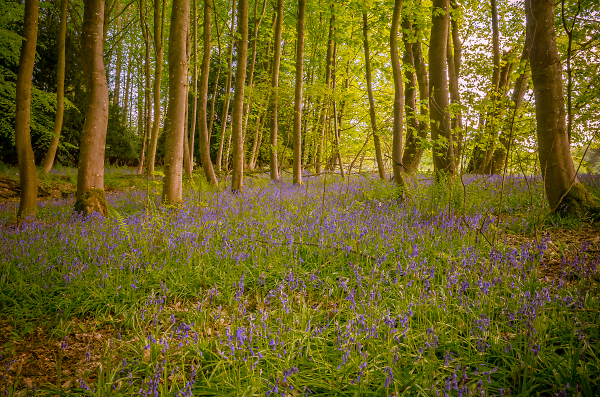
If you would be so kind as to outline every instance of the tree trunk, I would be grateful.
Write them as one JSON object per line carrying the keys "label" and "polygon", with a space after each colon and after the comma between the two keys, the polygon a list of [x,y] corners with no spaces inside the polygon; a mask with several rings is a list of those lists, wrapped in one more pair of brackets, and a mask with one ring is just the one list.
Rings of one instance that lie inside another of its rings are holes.
{"label": "tree trunk", "polygon": [[373,132],[373,136],[376,155],[376,159],[380,178],[383,180],[386,178],[382,155],[379,135],[376,120],[375,106],[372,89],[372,85],[371,70],[369,49],[368,36],[368,29],[367,14],[363,12],[363,26],[364,46],[365,62],[367,87],[369,102],[369,110],[371,126]]}
{"label": "tree trunk", "polygon": [[293,184],[302,184],[301,152],[302,134],[301,128],[302,108],[303,67],[304,47],[305,15],[306,0],[298,0],[297,38],[296,49],[296,64],[295,87],[294,109],[293,130]]}
{"label": "tree trunk", "polygon": [[[147,14],[146,1],[142,0],[140,4],[140,24],[144,40],[145,48],[144,77],[145,75],[144,100],[144,136],[143,149],[147,147],[147,141],[150,136],[151,116],[150,109],[152,101],[151,96],[151,72],[150,68],[151,62],[150,35],[146,20]],[[143,150],[137,174],[142,174],[145,164],[145,151]]]}
{"label": "tree trunk", "polygon": [[232,67],[233,51],[235,36],[235,24],[236,0],[232,0],[232,5],[231,37],[228,66],[228,73],[225,90],[225,102],[223,109],[221,120],[222,120],[219,149],[218,148],[216,163],[217,171],[221,173],[222,167],[222,157],[224,145],[227,122],[227,118],[230,100],[230,94],[232,75]]}
{"label": "tree trunk", "polygon": [[187,82],[188,69],[186,48],[189,23],[190,5],[189,0],[173,0],[169,40],[168,64],[169,68],[169,99],[165,125],[166,136],[165,143],[165,157],[162,201],[169,204],[174,204],[182,200],[183,147],[184,143],[185,107],[188,93]]}
{"label": "tree trunk", "polygon": [[154,103],[152,133],[149,144],[147,173],[148,177],[153,177],[158,138],[160,129],[161,111],[161,105],[160,101],[161,95],[161,86],[164,51],[165,22],[166,8],[166,0],[162,0],[162,11],[161,13],[159,0],[154,0],[154,47],[156,60],[154,85],[153,89]]}
{"label": "tree trunk", "polygon": [[[189,179],[192,176],[193,165],[191,161],[191,153],[189,145],[189,111],[190,99],[189,68],[186,75],[186,81],[188,89],[188,94],[185,101],[185,111],[184,116],[185,120],[184,125],[184,139],[183,143],[184,163],[183,161],[185,174]],[[187,64],[190,65],[191,55],[191,36],[188,29],[188,36],[186,46],[186,54]]]}
{"label": "tree trunk", "polygon": [[412,24],[408,16],[405,16],[402,21],[404,49],[403,60],[404,69],[406,84],[406,88],[404,94],[404,105],[406,113],[407,126],[406,143],[406,147],[401,161],[404,171],[408,172],[413,160],[414,152],[411,153],[408,149],[416,149],[419,143],[417,134],[419,123],[416,113],[416,78],[414,70],[415,66],[412,42],[413,29]]}
{"label": "tree trunk", "polygon": [[108,88],[103,60],[103,52],[104,0],[85,0],[84,5],[84,14],[82,30],[82,62],[86,92],[86,103],[85,118],[80,145],[75,211],[88,215],[94,212],[106,215],[107,211],[107,206],[104,189],[104,158],[109,106]]}
{"label": "tree trunk", "polygon": [[248,44],[248,0],[239,0],[238,9],[238,30],[237,34],[238,38],[236,64],[236,80],[234,98],[232,109],[232,182],[231,188],[232,192],[243,192],[244,151],[243,120],[244,90],[245,86]]}
{"label": "tree trunk", "polygon": [[[337,102],[334,96],[333,101],[334,134],[336,147],[337,158],[340,168],[340,174],[342,178],[345,178],[345,174],[342,156],[341,154],[340,129],[338,121],[338,115]],[[332,66],[332,90],[335,94],[336,88],[336,77],[337,55],[337,43],[334,43],[333,55]],[[340,119],[341,121],[341,114]]]}
{"label": "tree trunk", "polygon": [[274,47],[274,51],[272,71],[271,85],[273,89],[273,105],[272,122],[270,132],[270,176],[272,180],[279,180],[277,151],[278,125],[278,84],[281,53],[281,45],[283,18],[283,12],[284,0],[277,0],[277,13],[275,29]]}
{"label": "tree trunk", "polygon": [[449,112],[448,95],[449,97],[446,64],[446,56],[449,14],[449,0],[434,0],[433,5],[431,34],[429,52],[429,79],[431,87],[430,100],[430,115],[433,146],[433,162],[436,175],[445,174],[452,176],[454,172],[454,157],[453,142],[451,130],[451,120]]}
{"label": "tree trunk", "polygon": [[315,170],[317,175],[321,174],[323,158],[327,156],[324,151],[325,145],[325,136],[329,110],[329,97],[331,74],[331,65],[333,46],[333,35],[334,27],[333,29],[334,15],[332,15],[330,19],[329,28],[327,53],[325,63],[326,61],[325,77],[327,92],[324,96],[323,99],[321,114],[321,131],[319,140],[317,142],[316,165]]}
{"label": "tree trunk", "polygon": [[506,160],[511,147],[514,128],[514,124],[517,113],[521,106],[524,95],[527,89],[528,81],[530,73],[527,64],[529,56],[529,47],[526,42],[521,58],[521,63],[523,70],[515,82],[511,99],[512,111],[507,116],[504,123],[504,127],[499,139],[501,144],[494,152],[492,160],[491,171],[492,174],[499,174],[505,165]]}
{"label": "tree trunk", "polygon": [[199,94],[199,111],[198,115],[199,135],[199,145],[200,157],[205,175],[208,182],[216,186],[218,183],[210,157],[210,149],[209,134],[207,126],[207,98],[210,68],[211,48],[211,8],[208,4],[204,3],[203,40],[203,55],[201,69]]}
{"label": "tree trunk", "polygon": [[[121,42],[119,42],[116,49],[117,55],[115,75],[115,87],[113,101],[114,106],[118,107],[120,102],[121,79],[122,65],[122,59]],[[117,34],[120,34],[122,26],[121,25],[121,18],[120,15],[117,19]],[[115,4],[117,9],[116,11],[119,12],[119,0],[115,0]]]}
{"label": "tree trunk", "polygon": [[[198,92],[198,55],[197,48],[198,44],[197,39],[197,33],[198,29],[197,25],[197,0],[193,0],[193,45],[192,49],[193,53],[193,62],[192,83],[193,89],[192,108],[191,129],[189,141],[189,156],[191,167],[194,165],[194,143],[197,120]],[[210,23],[210,15],[209,17],[209,25]]]}
{"label": "tree trunk", "polygon": [[573,165],[567,131],[562,76],[562,67],[556,44],[554,17],[554,0],[526,0],[525,4],[527,27],[527,36],[531,43],[530,60],[535,99],[539,160],[546,193],[551,210],[567,215],[580,217],[591,211],[597,217],[599,212],[598,203],[579,182]]}
{"label": "tree trunk", "polygon": [[403,130],[404,97],[401,66],[400,65],[397,39],[402,7],[402,0],[395,0],[390,33],[390,48],[394,85],[393,120],[392,166],[394,180],[397,186],[404,186],[402,158]]}
{"label": "tree trunk", "polygon": [[15,141],[16,145],[20,180],[20,202],[17,217],[21,219],[30,216],[36,217],[37,195],[37,176],[31,140],[30,127],[31,103],[31,84],[35,59],[38,28],[39,0],[25,0],[25,15],[23,29],[23,40],[18,68],[16,88]]}
{"label": "tree trunk", "polygon": [[[455,105],[460,105],[461,99],[460,100],[459,82],[462,48],[459,36],[457,18],[451,18],[450,29],[447,42],[447,56],[448,74],[450,97],[451,103]],[[457,106],[452,118],[452,130],[453,134],[455,163],[454,165],[455,169],[459,169],[463,148],[463,129],[462,112]],[[451,8],[456,11],[458,6],[455,0],[451,0]]]}
{"label": "tree trunk", "polygon": [[61,0],[60,17],[60,24],[58,42],[58,55],[57,78],[57,104],[54,124],[53,135],[48,148],[42,164],[44,174],[48,174],[52,168],[57,150],[61,131],[64,113],[64,91],[65,69],[65,50],[67,19],[67,10],[68,0]]}

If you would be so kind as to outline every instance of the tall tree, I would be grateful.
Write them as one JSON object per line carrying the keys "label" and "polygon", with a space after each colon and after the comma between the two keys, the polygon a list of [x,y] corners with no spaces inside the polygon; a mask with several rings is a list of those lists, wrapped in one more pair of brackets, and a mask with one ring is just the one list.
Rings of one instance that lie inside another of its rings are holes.
{"label": "tall tree", "polygon": [[68,0],[61,0],[60,11],[60,24],[58,42],[58,54],[57,77],[57,102],[55,119],[54,124],[53,135],[42,164],[43,172],[48,175],[53,165],[58,147],[63,120],[64,112],[64,91],[65,69],[65,56],[67,21],[67,10]]}
{"label": "tall tree", "polygon": [[151,88],[152,84],[151,79],[151,58],[150,35],[150,31],[146,20],[148,15],[147,4],[147,0],[140,0],[140,24],[144,40],[145,48],[144,75],[145,79],[144,94],[144,124],[143,135],[144,137],[140,162],[137,173],[142,174],[145,162],[146,153],[151,132],[151,114],[150,109],[152,101],[151,92]]}
{"label": "tall tree", "polygon": [[205,1],[204,5],[203,36],[203,55],[201,67],[199,93],[198,91],[199,101],[198,123],[199,129],[199,149],[202,165],[207,181],[216,186],[218,182],[213,167],[210,156],[210,149],[209,134],[207,126],[207,98],[210,66],[211,48],[211,7]]}
{"label": "tall tree", "polygon": [[[193,89],[192,104],[191,130],[189,140],[189,150],[190,166],[193,167],[194,163],[194,142],[197,120],[198,92],[198,53],[197,49],[198,45],[197,38],[198,29],[197,4],[197,0],[193,0],[193,31],[192,36],[193,43],[192,47],[193,57],[192,85]],[[209,18],[209,25],[210,23],[210,16]]]}
{"label": "tall tree", "polygon": [[86,91],[86,103],[85,118],[80,145],[75,211],[80,212],[86,215],[97,212],[103,215],[107,214],[107,206],[104,189],[104,159],[109,107],[108,88],[104,66],[103,57],[104,0],[84,0],[84,14],[82,30],[82,60],[84,79]]}
{"label": "tall tree", "polygon": [[[154,50],[156,59],[154,85],[153,90],[154,102],[152,132],[149,145],[147,168],[147,176],[152,177],[154,170],[157,145],[160,128],[161,110],[161,102],[160,104],[162,72],[164,55],[165,22],[166,8],[166,0],[154,0]],[[160,8],[162,2],[162,12]]]}
{"label": "tall tree", "polygon": [[31,140],[30,127],[31,105],[31,85],[36,51],[38,27],[39,0],[25,0],[25,14],[23,26],[23,39],[18,69],[16,88],[15,140],[16,145],[21,189],[20,196],[20,202],[17,217],[22,218],[36,215],[37,195],[37,176]]}
{"label": "tall tree", "polygon": [[431,36],[429,50],[429,80],[431,89],[429,98],[430,102],[430,110],[431,130],[433,145],[433,162],[436,175],[444,174],[453,175],[454,171],[454,159],[453,140],[451,130],[451,122],[448,99],[449,95],[446,67],[446,56],[449,16],[449,0],[433,0]]}
{"label": "tall tree", "polygon": [[393,175],[396,185],[400,186],[404,185],[403,175],[402,154],[404,99],[402,76],[402,72],[399,59],[397,35],[402,11],[402,0],[395,0],[390,33],[390,48],[394,85],[393,122],[392,164]]}
{"label": "tall tree", "polygon": [[186,48],[189,24],[190,4],[189,0],[173,0],[169,40],[168,64],[169,68],[169,100],[165,124],[166,132],[163,189],[163,201],[172,205],[182,200],[183,147],[184,143],[185,105],[187,101],[187,73],[188,69]]}
{"label": "tall tree", "polygon": [[320,174],[322,166],[323,160],[327,155],[325,152],[325,137],[328,123],[329,107],[329,92],[331,88],[331,68],[333,56],[333,44],[334,22],[333,5],[332,7],[332,14],[330,18],[326,57],[325,64],[325,82],[327,91],[323,99],[321,114],[321,127],[320,136],[317,142],[316,165],[315,169],[317,174]]}
{"label": "tall tree", "polygon": [[530,61],[535,101],[539,160],[545,189],[551,209],[567,215],[578,216],[591,212],[598,216],[600,209],[597,201],[578,180],[571,156],[566,121],[562,75],[562,67],[556,44],[554,17],[555,4],[553,0],[525,0],[527,37],[531,42]]}
{"label": "tall tree", "polygon": [[283,20],[283,12],[284,0],[277,0],[277,12],[275,28],[274,49],[271,84],[273,91],[273,99],[272,122],[270,132],[270,176],[272,180],[279,180],[278,166],[277,149],[278,121],[278,98],[279,75],[281,52],[281,44]]}
{"label": "tall tree", "polygon": [[[447,45],[447,62],[449,87],[451,103],[455,105],[460,105],[461,100],[460,98],[459,81],[462,52],[462,43],[460,42],[458,20],[459,5],[456,0],[451,0],[450,4],[451,10],[451,15]],[[463,145],[463,130],[462,113],[459,108],[456,108],[452,116],[452,126],[455,155],[455,168],[458,168],[460,163]]]}
{"label": "tall tree", "polygon": [[306,0],[298,0],[297,36],[296,49],[296,63],[294,113],[293,126],[293,184],[302,184],[301,154],[302,134],[301,128],[302,108],[303,67],[304,47],[305,14]]}
{"label": "tall tree", "polygon": [[369,109],[371,128],[372,129],[378,169],[380,178],[385,180],[385,172],[382,154],[379,134],[377,126],[376,117],[375,106],[372,87],[371,67],[368,34],[368,24],[367,13],[363,11],[363,30],[364,46],[365,64],[367,88],[369,103]]}
{"label": "tall tree", "polygon": [[238,9],[238,27],[237,38],[238,36],[237,48],[234,102],[232,108],[232,147],[233,151],[232,156],[232,183],[231,188],[233,192],[239,192],[243,191],[244,151],[243,123],[244,90],[246,79],[246,70],[248,46],[248,0],[239,0]]}

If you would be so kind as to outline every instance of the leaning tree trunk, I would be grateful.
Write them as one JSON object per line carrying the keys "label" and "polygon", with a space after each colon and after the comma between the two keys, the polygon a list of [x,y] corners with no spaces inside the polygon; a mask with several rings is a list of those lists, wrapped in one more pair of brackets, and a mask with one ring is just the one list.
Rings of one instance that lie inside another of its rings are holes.
{"label": "leaning tree trunk", "polygon": [[154,47],[156,60],[154,85],[153,90],[154,101],[153,103],[154,107],[153,111],[154,117],[152,128],[152,132],[149,145],[147,165],[147,176],[152,177],[154,172],[155,160],[157,147],[158,137],[160,129],[161,109],[161,86],[164,51],[165,20],[166,10],[166,0],[162,0],[162,12],[161,14],[159,0],[155,0],[154,5]]}
{"label": "leaning tree trunk", "polygon": [[185,114],[185,105],[187,101],[187,72],[188,68],[186,48],[189,23],[190,0],[173,0],[169,40],[168,64],[169,68],[169,101],[165,123],[166,132],[163,189],[163,202],[170,204],[174,204],[182,200],[183,154]]}
{"label": "leaning tree trunk", "polygon": [[209,78],[211,50],[211,8],[208,4],[204,3],[203,40],[204,44],[200,78],[199,97],[198,128],[199,126],[199,148],[202,165],[206,178],[212,185],[217,185],[218,183],[210,157],[210,147],[208,130],[207,125],[207,98]]}
{"label": "leaning tree trunk", "polygon": [[373,96],[371,71],[368,36],[368,29],[367,14],[363,12],[363,26],[364,48],[366,72],[367,88],[369,103],[369,113],[374,142],[377,164],[380,178],[385,180],[385,171],[384,167],[379,134],[377,126],[374,100]]}
{"label": "leaning tree trunk", "polygon": [[578,180],[571,156],[567,131],[562,76],[562,67],[556,44],[554,17],[554,0],[526,0],[525,6],[527,26],[527,37],[531,40],[530,61],[534,92],[536,112],[538,147],[540,165],[546,193],[551,209],[565,215],[580,216],[590,212],[597,216],[599,212],[599,206],[595,198],[591,196]]}
{"label": "leaning tree trunk", "polygon": [[390,35],[390,49],[394,83],[393,124],[392,163],[393,175],[396,185],[400,186],[404,185],[403,175],[402,154],[403,127],[404,99],[402,76],[402,72],[399,59],[397,36],[402,7],[402,0],[395,0]]}
{"label": "leaning tree trunk", "polygon": [[429,80],[431,88],[430,97],[430,114],[433,149],[433,157],[434,169],[437,176],[441,174],[454,175],[454,156],[448,98],[449,94],[446,67],[446,56],[449,14],[449,0],[434,0],[433,5],[431,34],[429,52]]}
{"label": "leaning tree trunk", "polygon": [[231,190],[234,192],[243,192],[244,150],[243,123],[244,90],[245,86],[248,44],[248,0],[240,0],[238,6],[238,30],[237,34],[238,38],[236,64],[236,80],[234,98],[232,109],[232,181]]}
{"label": "leaning tree trunk", "polygon": [[58,146],[63,119],[64,111],[64,91],[65,69],[65,50],[66,34],[67,10],[68,0],[61,0],[60,17],[60,24],[58,42],[58,55],[57,78],[57,104],[54,124],[53,135],[42,164],[43,172],[47,175],[52,168],[55,158]]}
{"label": "leaning tree trunk", "polygon": [[107,211],[107,206],[104,189],[104,159],[109,107],[108,88],[103,60],[103,50],[104,0],[84,0],[84,14],[82,30],[82,62],[86,92],[86,103],[85,118],[80,145],[75,211],[88,215],[94,212],[106,215]]}
{"label": "leaning tree trunk", "polygon": [[275,27],[274,50],[271,85],[273,89],[273,106],[272,121],[270,133],[270,176],[272,180],[279,180],[277,151],[278,119],[278,84],[281,53],[281,45],[283,18],[283,10],[284,0],[277,0],[277,19]]}
{"label": "leaning tree trunk", "polygon": [[25,0],[25,15],[23,29],[23,36],[24,40],[22,45],[18,70],[16,89],[15,139],[20,177],[20,201],[17,218],[23,218],[36,215],[37,195],[37,176],[33,151],[31,143],[30,125],[31,103],[31,86],[36,50],[38,27],[39,0]]}
{"label": "leaning tree trunk", "polygon": [[303,68],[304,46],[305,16],[306,0],[298,0],[297,40],[296,47],[296,64],[295,87],[294,113],[293,126],[293,184],[302,184],[301,161],[301,152],[302,134],[301,129],[302,107]]}

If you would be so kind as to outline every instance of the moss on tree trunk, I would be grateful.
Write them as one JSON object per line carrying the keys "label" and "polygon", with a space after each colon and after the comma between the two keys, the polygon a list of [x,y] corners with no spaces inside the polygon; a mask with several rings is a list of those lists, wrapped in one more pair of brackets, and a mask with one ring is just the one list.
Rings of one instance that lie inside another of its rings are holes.
{"label": "moss on tree trunk", "polygon": [[553,212],[560,214],[561,216],[576,217],[591,216],[596,219],[600,219],[600,204],[597,198],[590,194],[581,183],[577,183],[565,194],[564,192],[561,194],[562,198],[557,207],[553,209]]}
{"label": "moss on tree trunk", "polygon": [[82,195],[76,202],[74,208],[76,212],[79,212],[87,216],[94,212],[98,212],[103,216],[107,216],[108,210],[107,203],[104,189],[97,189],[93,188],[85,191]]}

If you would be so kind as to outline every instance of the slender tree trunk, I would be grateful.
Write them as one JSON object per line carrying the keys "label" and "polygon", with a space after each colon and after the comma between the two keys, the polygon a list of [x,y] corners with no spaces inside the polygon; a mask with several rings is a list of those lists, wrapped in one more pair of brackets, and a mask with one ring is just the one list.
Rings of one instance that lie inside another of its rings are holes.
{"label": "slender tree trunk", "polygon": [[403,59],[404,71],[406,86],[404,98],[404,105],[406,113],[407,126],[406,141],[406,147],[403,154],[402,161],[403,168],[405,172],[416,171],[411,168],[414,154],[410,149],[415,150],[419,144],[417,132],[418,132],[419,121],[416,112],[416,78],[414,70],[415,66],[412,42],[413,29],[412,24],[408,16],[404,16],[402,21],[404,49]]}
{"label": "slender tree trunk", "polygon": [[396,185],[400,186],[404,185],[402,158],[403,128],[404,98],[402,76],[402,72],[399,59],[397,37],[402,8],[402,0],[395,0],[390,33],[390,48],[394,85],[393,122],[392,164],[393,175]]}
{"label": "slender tree trunk", "polygon": [[[150,34],[146,19],[147,15],[147,10],[146,1],[142,0],[140,4],[140,23],[143,35],[145,47],[145,51],[144,74],[145,78],[144,99],[144,138],[143,149],[146,149],[148,141],[150,135],[151,117],[150,109],[152,101],[151,94],[151,88],[152,84],[151,77],[151,72],[150,68],[151,64]],[[142,174],[145,163],[145,155],[144,150],[143,151],[137,173]]]}
{"label": "slender tree trunk", "polygon": [[272,180],[279,180],[277,151],[278,137],[278,84],[281,53],[281,45],[283,18],[283,12],[284,0],[277,0],[277,13],[275,29],[274,47],[274,51],[272,71],[271,85],[273,89],[273,101],[272,122],[270,132],[270,176]]}
{"label": "slender tree trunk", "polygon": [[303,67],[305,22],[305,12],[306,0],[298,0],[297,38],[296,49],[296,64],[295,87],[293,130],[293,184],[302,184],[301,152],[302,136],[301,126],[302,110]]}
{"label": "slender tree trunk", "polygon": [[154,48],[156,60],[154,85],[153,89],[154,103],[152,132],[149,144],[147,172],[148,177],[153,177],[154,168],[155,168],[157,144],[160,130],[161,112],[161,105],[160,101],[161,95],[161,88],[162,72],[164,56],[165,17],[166,13],[166,0],[162,0],[162,11],[161,13],[159,0],[154,0]]}
{"label": "slender tree trunk", "polygon": [[103,52],[104,0],[86,0],[84,4],[84,16],[82,30],[82,62],[86,92],[86,103],[85,118],[80,145],[75,211],[88,215],[94,212],[106,215],[107,211],[107,206],[104,189],[104,158],[109,106],[108,89],[103,61]]}
{"label": "slender tree trunk", "polygon": [[572,68],[571,63],[572,53],[573,31],[575,26],[576,20],[580,13],[581,9],[581,0],[576,1],[578,6],[577,13],[573,17],[573,23],[570,29],[567,25],[567,22],[565,16],[565,7],[564,0],[561,0],[561,18],[563,26],[568,38],[567,53],[567,124],[567,131],[570,143],[571,142],[572,130]]}
{"label": "slender tree trunk", "polygon": [[[447,42],[447,55],[448,73],[449,87],[451,103],[455,105],[460,105],[461,99],[460,100],[459,81],[461,60],[462,48],[462,44],[459,37],[457,18],[451,18],[450,29]],[[452,128],[455,154],[455,169],[459,169],[463,147],[463,128],[462,113],[457,106],[452,118]],[[451,7],[455,12],[458,7],[456,0],[451,0]]]}
{"label": "slender tree trunk", "polygon": [[368,29],[367,14],[363,12],[363,28],[364,44],[365,62],[367,86],[369,101],[369,108],[371,127],[373,132],[373,136],[376,155],[376,160],[379,172],[379,176],[383,181],[386,178],[381,149],[379,134],[376,121],[375,107],[372,89],[372,85],[371,70],[369,49],[368,36]]}
{"label": "slender tree trunk", "polygon": [[[333,107],[334,130],[337,158],[340,168],[340,174],[342,178],[345,178],[345,174],[342,156],[341,153],[340,126],[341,122],[338,122],[338,115],[337,102],[334,96],[333,101]],[[335,94],[336,88],[337,50],[337,43],[334,43],[333,53],[332,68],[332,90]],[[341,113],[340,115],[340,121],[341,119]]]}
{"label": "slender tree trunk", "polygon": [[57,105],[52,139],[50,141],[49,146],[42,164],[44,174],[49,173],[53,165],[58,146],[63,119],[64,111],[64,91],[65,69],[65,50],[68,0],[61,0],[60,13],[60,24],[58,42],[58,55],[57,78]]}
{"label": "slender tree trunk", "polygon": [[454,157],[453,142],[451,130],[451,121],[449,110],[448,95],[449,97],[446,64],[446,56],[449,14],[449,0],[434,0],[433,5],[431,34],[429,52],[429,81],[431,86],[430,101],[430,115],[433,146],[433,158],[434,168],[437,175],[443,174],[454,175]]}
{"label": "slender tree trunk", "polygon": [[16,88],[15,140],[17,152],[20,182],[20,202],[17,217],[21,219],[30,216],[36,217],[37,203],[37,176],[33,151],[31,143],[30,126],[31,102],[31,84],[35,59],[38,28],[39,0],[25,0],[25,15],[23,27],[23,40],[18,68]]}
{"label": "slender tree trunk", "polygon": [[429,84],[428,75],[422,53],[421,42],[421,30],[417,27],[414,31],[416,39],[412,46],[412,53],[419,93],[419,107],[420,119],[417,125],[417,130],[411,139],[407,137],[405,150],[403,156],[403,163],[405,172],[410,174],[417,173],[422,156],[424,152],[424,147],[423,143],[427,138],[429,127],[427,120],[429,120]]}
{"label": "slender tree trunk", "polygon": [[188,69],[186,48],[189,23],[190,5],[189,0],[173,0],[169,40],[168,64],[169,68],[169,103],[165,123],[166,136],[165,145],[165,158],[163,186],[163,199],[165,203],[173,204],[182,200],[182,193],[183,154],[185,119],[185,105],[188,93],[187,73]]}
{"label": "slender tree trunk", "polygon": [[[193,165],[191,161],[191,151],[189,145],[189,126],[190,122],[189,118],[190,92],[190,88],[189,79],[190,81],[189,68],[186,75],[186,81],[188,89],[188,95],[185,102],[185,114],[183,150],[184,152],[184,167],[185,175],[189,178],[192,176]],[[191,35],[188,30],[188,37],[187,41],[186,50],[187,64],[190,65],[191,55]]]}
{"label": "slender tree trunk", "polygon": [[515,82],[511,100],[512,109],[505,119],[503,131],[500,136],[500,141],[501,145],[495,150],[492,161],[491,174],[499,174],[502,170],[505,164],[511,146],[515,119],[518,112],[521,106],[525,92],[526,92],[530,73],[529,69],[527,65],[529,56],[529,47],[526,42],[521,57],[521,63],[523,70]]}
{"label": "slender tree trunk", "polygon": [[[198,92],[198,55],[197,48],[198,44],[197,37],[197,33],[198,29],[197,25],[197,0],[193,0],[193,49],[192,47],[193,55],[193,67],[192,78],[193,90],[192,107],[191,130],[189,143],[190,161],[192,168],[194,164],[194,143],[197,120]],[[210,25],[210,18],[209,23]]]}
{"label": "slender tree trunk", "polygon": [[321,114],[321,131],[319,139],[317,142],[316,165],[315,169],[318,176],[322,171],[322,163],[327,154],[324,152],[325,144],[325,137],[329,111],[329,93],[331,86],[331,63],[333,56],[332,54],[333,50],[334,14],[330,19],[328,36],[327,57],[325,61],[325,77],[327,92],[324,96],[323,99]]}
{"label": "slender tree trunk", "polygon": [[211,8],[208,4],[204,3],[203,40],[203,54],[200,77],[199,102],[198,122],[199,128],[199,145],[200,157],[205,175],[208,182],[216,186],[218,183],[210,157],[210,147],[209,134],[207,126],[207,96],[209,79],[211,50]]}
{"label": "slender tree trunk", "polygon": [[238,38],[236,64],[236,80],[234,98],[232,110],[232,180],[231,190],[234,192],[243,192],[244,152],[243,121],[244,90],[246,81],[246,72],[248,45],[248,0],[239,0],[238,9],[238,30],[237,34]]}
{"label": "slender tree trunk", "polygon": [[[121,78],[122,66],[122,59],[121,42],[118,42],[116,50],[117,54],[115,76],[115,87],[113,101],[113,105],[117,107],[119,106],[120,102]],[[121,18],[120,15],[117,19],[117,34],[120,34],[122,26],[121,23]],[[117,13],[119,12],[119,0],[115,0],[115,4]]]}
{"label": "slender tree trunk", "polygon": [[562,76],[562,67],[556,44],[554,17],[554,0],[526,0],[525,6],[527,25],[527,36],[531,43],[530,60],[536,110],[538,148],[541,170],[546,193],[551,209],[567,215],[581,216],[591,211],[597,217],[599,210],[598,203],[579,182],[573,165],[567,131]]}
{"label": "slender tree trunk", "polygon": [[218,148],[216,163],[217,171],[221,173],[222,167],[222,157],[224,145],[227,122],[227,118],[230,100],[230,94],[232,75],[232,67],[233,51],[235,36],[235,26],[236,0],[232,0],[232,9],[231,34],[231,40],[228,65],[228,73],[225,91],[225,102],[223,109],[221,120],[222,120],[219,149]]}

